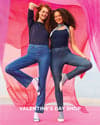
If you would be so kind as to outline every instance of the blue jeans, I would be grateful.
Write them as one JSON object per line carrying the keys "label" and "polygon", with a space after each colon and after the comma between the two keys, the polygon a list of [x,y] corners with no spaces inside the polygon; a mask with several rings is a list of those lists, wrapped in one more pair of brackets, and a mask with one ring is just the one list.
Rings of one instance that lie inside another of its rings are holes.
{"label": "blue jeans", "polygon": [[51,67],[50,65],[52,73],[55,85],[55,94],[57,102],[58,110],[59,111],[63,111],[63,95],[61,91],[60,90],[59,85],[61,78],[62,71],[64,64],[73,65],[71,66],[76,66],[76,68],[72,71],[68,73],[67,74],[68,79],[71,79],[76,76],[84,72],[85,72],[91,68],[92,66],[91,62],[88,60],[79,56],[72,54],[68,47],[64,47],[60,48],[55,48],[51,50]]}
{"label": "blue jeans", "polygon": [[[30,44],[28,48],[28,50],[27,55],[23,56],[6,66],[6,69],[5,69],[7,73],[11,75],[25,87],[29,87],[28,86],[31,82],[33,79],[33,78],[20,70],[21,69],[29,66],[33,64],[38,63],[39,65],[39,82],[40,92],[40,96],[37,97],[37,101],[36,106],[38,107],[42,107],[44,106],[45,98],[45,88],[46,78],[48,71],[50,63],[50,51],[47,45],[36,45]],[[38,109],[35,111],[43,113],[42,112],[44,111],[42,110]]]}

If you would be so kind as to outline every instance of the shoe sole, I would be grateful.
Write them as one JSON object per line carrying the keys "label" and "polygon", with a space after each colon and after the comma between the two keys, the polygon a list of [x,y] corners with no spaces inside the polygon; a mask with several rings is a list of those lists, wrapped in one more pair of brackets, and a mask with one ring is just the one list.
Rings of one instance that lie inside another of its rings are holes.
{"label": "shoe sole", "polygon": [[40,120],[38,119],[34,119],[34,122],[40,122]]}
{"label": "shoe sole", "polygon": [[64,122],[64,119],[57,119],[58,122]]}
{"label": "shoe sole", "polygon": [[39,122],[40,120],[41,119],[35,118],[33,118],[34,122]]}

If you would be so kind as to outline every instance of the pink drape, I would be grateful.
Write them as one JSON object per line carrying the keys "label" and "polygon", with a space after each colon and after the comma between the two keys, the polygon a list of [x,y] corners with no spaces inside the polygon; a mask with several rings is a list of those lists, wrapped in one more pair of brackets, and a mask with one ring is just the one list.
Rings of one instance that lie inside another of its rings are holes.
{"label": "pink drape", "polygon": [[10,0],[6,0],[6,1],[1,0],[0,3],[0,64],[1,64],[3,57],[4,46],[5,42],[7,39],[7,35],[8,21],[9,11],[9,7],[10,3],[9,5]]}
{"label": "pink drape", "polygon": [[[5,72],[5,67],[7,64],[21,56],[25,55],[27,51],[28,43],[28,35],[27,18],[28,0],[20,0],[22,1],[16,0],[11,0],[10,5],[9,20],[8,24],[8,28],[7,41],[5,45],[5,49],[3,59],[3,63],[2,67],[5,78],[7,84],[7,88],[8,92],[16,106],[27,106],[34,105],[36,101],[36,93],[34,87],[30,84],[28,88],[25,88],[13,78],[7,74]],[[72,13],[75,18],[77,25],[76,32],[75,30],[75,35],[76,41],[78,46],[82,52],[87,53],[88,56],[90,51],[89,52],[88,41],[87,43],[89,32],[88,34],[87,25],[87,18],[82,8],[79,3],[74,0],[72,1],[74,2],[67,1],[61,0],[63,1],[58,0],[58,3],[57,0],[55,2],[50,0],[46,1],[41,0],[41,2],[46,3],[48,3],[51,7],[53,9],[60,7],[63,7],[67,9]],[[79,104],[77,100],[75,92],[74,79],[73,79],[69,81],[68,80],[68,84],[65,84],[64,91],[64,102],[67,102],[77,106],[79,106]],[[54,85],[52,77],[50,70],[49,69],[46,85],[46,103],[53,102],[55,102],[54,91]],[[23,71],[34,77],[38,76],[38,65],[33,65],[29,67],[23,69]],[[68,72],[72,70],[74,68],[73,67],[65,65],[63,72]],[[33,2],[38,3],[40,3],[40,0],[33,0]]]}
{"label": "pink drape", "polygon": [[88,1],[82,0],[78,0],[78,1],[82,7],[88,19],[87,18],[88,24],[89,38],[89,42],[92,52],[93,55],[98,68],[100,71],[100,32],[99,34],[100,30],[100,0],[86,0]]}

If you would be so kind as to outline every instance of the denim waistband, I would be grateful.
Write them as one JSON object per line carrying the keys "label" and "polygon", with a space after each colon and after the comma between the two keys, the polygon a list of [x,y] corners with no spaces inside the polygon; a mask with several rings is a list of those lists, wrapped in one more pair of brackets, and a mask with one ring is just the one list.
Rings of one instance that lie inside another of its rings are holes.
{"label": "denim waistband", "polygon": [[29,44],[29,46],[31,46],[35,48],[49,48],[48,45],[43,45],[33,44]]}
{"label": "denim waistband", "polygon": [[70,50],[68,47],[62,47],[58,48],[52,48],[51,51],[59,51]]}

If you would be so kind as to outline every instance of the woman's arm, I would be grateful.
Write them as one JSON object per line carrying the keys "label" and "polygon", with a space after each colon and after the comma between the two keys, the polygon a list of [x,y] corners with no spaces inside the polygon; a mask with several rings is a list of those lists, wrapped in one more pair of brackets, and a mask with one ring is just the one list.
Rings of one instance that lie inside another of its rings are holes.
{"label": "woman's arm", "polygon": [[34,8],[37,8],[39,6],[34,3],[30,2],[29,4],[28,11],[28,25],[30,29],[33,23],[34,23],[34,18],[33,20],[34,16],[34,13],[33,12]]}
{"label": "woman's arm", "polygon": [[74,29],[71,25],[69,28],[70,36],[70,42],[72,50],[74,51],[82,57],[85,58],[87,58],[79,49],[76,45],[74,33]]}

